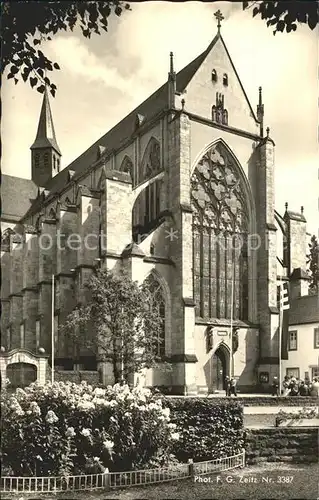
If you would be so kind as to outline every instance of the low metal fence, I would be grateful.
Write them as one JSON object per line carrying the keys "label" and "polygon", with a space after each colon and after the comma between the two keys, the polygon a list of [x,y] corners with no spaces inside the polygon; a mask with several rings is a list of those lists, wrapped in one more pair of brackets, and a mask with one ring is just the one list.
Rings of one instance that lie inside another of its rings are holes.
{"label": "low metal fence", "polygon": [[104,473],[96,474],[78,475],[62,477],[1,477],[1,493],[56,493],[64,491],[79,491],[129,487],[130,486],[139,486],[159,483],[189,478],[196,476],[205,475],[245,466],[245,450],[240,453],[229,457],[225,457],[213,460],[194,463],[191,459],[187,464],[179,464],[175,466],[135,471],[119,472],[109,472],[107,469]]}

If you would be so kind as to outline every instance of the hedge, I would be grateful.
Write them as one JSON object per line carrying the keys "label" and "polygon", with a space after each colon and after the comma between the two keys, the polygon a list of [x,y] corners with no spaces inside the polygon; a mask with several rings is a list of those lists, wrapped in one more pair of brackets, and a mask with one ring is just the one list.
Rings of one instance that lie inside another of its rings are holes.
{"label": "hedge", "polygon": [[217,404],[213,399],[193,398],[165,398],[162,405],[171,409],[171,421],[177,425],[176,430],[179,434],[179,440],[175,441],[173,452],[178,460],[184,462],[191,458],[195,461],[203,461],[228,456],[242,452],[244,444],[243,407],[237,401],[227,401]]}

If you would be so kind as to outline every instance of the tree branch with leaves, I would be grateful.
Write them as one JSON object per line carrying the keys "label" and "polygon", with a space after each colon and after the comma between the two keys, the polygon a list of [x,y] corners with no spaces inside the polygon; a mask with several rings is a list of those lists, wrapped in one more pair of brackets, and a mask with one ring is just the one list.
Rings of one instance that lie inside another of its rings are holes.
{"label": "tree branch with leaves", "polygon": [[130,9],[129,5],[119,0],[99,1],[33,1],[17,0],[19,1],[1,2],[1,33],[2,55],[2,71],[9,70],[7,77],[17,83],[21,79],[25,82],[29,81],[31,88],[35,87],[40,93],[44,93],[46,85],[50,88],[51,95],[55,96],[57,88],[47,74],[60,69],[59,64],[49,59],[40,49],[36,47],[49,40],[59,31],[72,31],[79,25],[84,37],[90,38],[92,34],[100,34],[108,29],[108,19],[111,14],[120,16],[124,10]]}
{"label": "tree branch with leaves", "polygon": [[307,262],[309,269],[310,280],[309,289],[311,293],[318,293],[319,289],[319,243],[317,237],[313,235],[308,245],[309,249],[309,253],[307,256],[308,259]]}
{"label": "tree branch with leaves", "polygon": [[308,1],[302,0],[297,1],[283,0],[278,1],[243,1],[243,10],[252,9],[253,17],[259,16],[266,21],[268,27],[273,26],[274,28],[274,34],[285,31],[288,33],[296,31],[298,23],[305,24],[312,30],[316,28],[319,22],[319,2],[315,0]]}
{"label": "tree branch with leaves", "polygon": [[147,368],[158,366],[163,360],[159,357],[158,346],[162,331],[165,326],[159,311],[154,305],[149,288],[145,285],[139,286],[124,272],[115,274],[107,270],[100,270],[92,276],[87,285],[89,299],[86,304],[78,307],[70,313],[61,329],[77,346],[80,350],[87,349],[91,350],[100,361],[109,361],[112,365],[115,383],[123,381],[128,383],[130,376]]}

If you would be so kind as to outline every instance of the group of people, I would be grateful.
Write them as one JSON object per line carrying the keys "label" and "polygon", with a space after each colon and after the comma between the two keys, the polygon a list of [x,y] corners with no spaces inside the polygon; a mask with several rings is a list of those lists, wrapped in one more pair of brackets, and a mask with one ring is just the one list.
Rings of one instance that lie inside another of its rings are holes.
{"label": "group of people", "polygon": [[225,387],[226,395],[227,397],[233,395],[236,397],[237,397],[237,393],[236,389],[237,381],[234,377],[230,378],[231,377],[227,376],[225,378]]}
{"label": "group of people", "polygon": [[[311,383],[310,379],[301,380],[295,377],[285,375],[282,386],[283,390],[282,392],[283,396],[308,396],[319,397],[319,377],[315,377]],[[280,394],[278,377],[274,377],[272,385],[272,396],[279,396]]]}

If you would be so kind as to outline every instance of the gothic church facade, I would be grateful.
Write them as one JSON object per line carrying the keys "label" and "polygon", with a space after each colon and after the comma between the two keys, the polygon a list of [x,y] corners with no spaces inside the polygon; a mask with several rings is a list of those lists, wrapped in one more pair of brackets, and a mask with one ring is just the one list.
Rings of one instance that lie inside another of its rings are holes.
{"label": "gothic church facade", "polygon": [[[85,302],[85,284],[98,265],[117,271],[122,267],[138,282],[151,281],[165,326],[159,348],[160,355],[171,364],[171,370],[151,369],[144,374],[144,385],[161,387],[175,394],[193,394],[222,389],[224,376],[232,370],[242,391],[255,390],[257,385],[278,374],[278,328],[277,279],[287,279],[294,268],[305,268],[306,240],[306,222],[303,215],[286,211],[284,218],[275,212],[274,157],[275,144],[264,127],[261,88],[256,112],[249,102],[219,29],[218,33],[205,51],[176,74],[172,54],[167,82],[67,167],[61,170],[61,153],[56,139],[48,95],[44,95],[36,139],[31,148],[32,180],[3,176],[2,249],[2,357],[8,360],[12,352],[16,363],[24,352],[35,358],[51,354],[52,275],[55,283],[54,318],[55,342],[55,367],[66,374],[78,370],[99,370],[104,383],[112,383],[112,372],[107,363],[101,363],[85,350],[78,352],[72,344],[58,334],[58,327],[77,304]],[[71,234],[79,235],[80,247],[57,244],[57,235],[63,235],[64,243]],[[302,286],[302,273],[297,273],[296,290]],[[284,245],[278,256],[278,233]]]}

